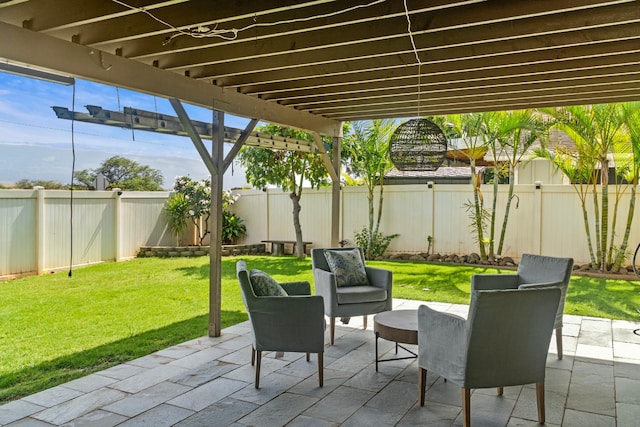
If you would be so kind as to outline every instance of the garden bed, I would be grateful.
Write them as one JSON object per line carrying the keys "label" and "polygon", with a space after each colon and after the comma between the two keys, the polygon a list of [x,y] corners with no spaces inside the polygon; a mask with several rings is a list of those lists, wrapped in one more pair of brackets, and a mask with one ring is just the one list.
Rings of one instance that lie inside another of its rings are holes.
{"label": "garden bed", "polygon": [[[142,246],[139,251],[137,256],[141,258],[144,257],[157,257],[161,258],[176,257],[193,257],[209,255],[210,250],[210,246]],[[256,244],[232,245],[222,245],[222,256],[243,255],[256,255],[265,253],[265,246],[263,242]]]}

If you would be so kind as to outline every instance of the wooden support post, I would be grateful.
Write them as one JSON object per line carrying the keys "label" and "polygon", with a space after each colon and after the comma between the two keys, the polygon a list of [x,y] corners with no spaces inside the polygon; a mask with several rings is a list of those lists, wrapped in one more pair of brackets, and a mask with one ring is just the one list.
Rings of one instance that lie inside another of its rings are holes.
{"label": "wooden support post", "polygon": [[210,246],[210,304],[209,327],[209,336],[216,337],[220,336],[221,332],[221,284],[222,218],[223,163],[224,161],[223,149],[224,143],[224,112],[213,110],[212,147],[212,156],[214,165],[216,169],[215,174],[212,174],[211,185],[211,217],[215,219],[211,225]]}
{"label": "wooden support post", "polygon": [[[339,246],[340,236],[340,196],[341,184],[339,179],[334,179],[332,183],[332,200],[331,223],[331,246],[335,247]],[[341,138],[337,137],[334,140],[332,155],[332,164],[337,176],[339,177],[340,167],[340,160]]]}

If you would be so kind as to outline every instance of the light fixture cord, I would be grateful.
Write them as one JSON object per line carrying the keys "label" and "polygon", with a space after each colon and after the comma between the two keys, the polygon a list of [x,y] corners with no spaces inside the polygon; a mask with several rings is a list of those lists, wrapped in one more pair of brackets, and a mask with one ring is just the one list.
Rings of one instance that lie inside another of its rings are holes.
{"label": "light fixture cord", "polygon": [[70,256],[68,277],[72,278],[73,256],[73,203],[74,185],[75,165],[76,161],[74,132],[75,114],[76,82],[74,80],[72,91],[72,102],[71,135],[72,161],[70,195]]}
{"label": "light fixture cord", "polygon": [[418,104],[418,116],[421,116],[421,59],[420,61],[418,50],[416,46],[413,34],[411,28],[411,21],[409,12],[407,4],[407,0],[404,0],[404,4],[405,14],[407,22],[407,30],[413,49],[414,54],[418,65],[418,74],[417,78],[418,84],[417,98]]}
{"label": "light fixture cord", "polygon": [[166,44],[176,37],[183,35],[189,36],[195,38],[218,37],[224,40],[230,41],[238,39],[238,33],[257,27],[266,27],[301,22],[330,17],[349,12],[360,8],[364,8],[383,3],[388,0],[375,0],[365,4],[357,5],[336,11],[323,14],[312,15],[312,16],[272,22],[267,22],[263,23],[255,22],[255,14],[254,17],[254,23],[241,28],[222,29],[218,29],[216,23],[215,28],[202,31],[198,28],[194,30],[183,30],[159,18],[143,7],[139,7],[128,4],[121,0],[111,0],[114,2],[132,10],[144,13],[161,24],[173,30],[177,33],[168,37],[163,44]]}

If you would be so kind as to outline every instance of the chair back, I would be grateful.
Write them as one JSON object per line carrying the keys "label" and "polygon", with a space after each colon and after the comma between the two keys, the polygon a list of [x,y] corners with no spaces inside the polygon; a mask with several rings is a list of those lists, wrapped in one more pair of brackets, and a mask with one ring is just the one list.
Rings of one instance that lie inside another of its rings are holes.
{"label": "chair back", "polygon": [[531,290],[504,290],[476,291],[472,293],[467,325],[468,341],[466,358],[465,387],[472,388],[482,388],[535,383],[544,381],[546,360],[553,329],[555,314],[558,308],[561,292],[557,287]]}
{"label": "chair back", "polygon": [[[338,247],[336,248],[312,248],[311,251],[312,269],[320,269],[326,271],[330,271],[330,269],[325,256],[325,251],[328,250],[338,251],[345,250],[351,250],[355,247]],[[357,248],[359,251],[363,261],[365,260],[364,255],[362,248]]]}
{"label": "chair back", "polygon": [[529,254],[522,255],[518,268],[517,273],[519,277],[519,284],[546,283],[561,283],[566,287],[569,282],[573,266],[573,258],[563,258]]}
{"label": "chair back", "polygon": [[240,284],[241,290],[241,295],[247,311],[250,314],[253,303],[257,297],[254,292],[251,283],[249,276],[249,272],[246,265],[245,261],[239,260],[241,261],[237,261],[236,266],[237,277]]}

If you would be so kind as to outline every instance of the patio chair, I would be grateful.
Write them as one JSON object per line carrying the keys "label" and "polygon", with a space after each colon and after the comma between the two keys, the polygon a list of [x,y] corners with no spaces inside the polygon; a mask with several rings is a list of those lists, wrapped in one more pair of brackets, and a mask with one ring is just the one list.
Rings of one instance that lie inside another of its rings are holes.
{"label": "patio chair", "polygon": [[470,426],[470,405],[471,389],[497,387],[498,395],[502,395],[503,387],[535,383],[538,409],[538,422],[545,423],[544,387],[546,358],[553,329],[554,314],[557,310],[561,293],[557,287],[544,289],[480,291],[473,291],[467,320],[451,314],[439,312],[422,305],[418,311],[418,359],[419,373],[418,382],[420,406],[424,406],[427,371],[431,371],[462,388],[463,426]]}
{"label": "patio chair", "polygon": [[251,364],[256,366],[255,388],[259,388],[259,380],[262,351],[289,352],[306,352],[306,361],[310,361],[310,353],[317,353],[318,363],[319,386],[323,387],[323,361],[325,321],[322,297],[310,295],[310,284],[306,282],[294,282],[278,283],[259,270],[248,271],[245,261],[238,261],[236,265],[237,275],[242,292],[242,296],[252,327],[253,336]]}
{"label": "patio chair", "polygon": [[323,297],[325,312],[330,318],[330,344],[334,345],[335,327],[335,317],[364,316],[364,328],[367,329],[367,315],[392,310],[392,272],[388,270],[366,266],[362,248],[340,248],[315,248],[311,249],[312,267],[316,294]]}
{"label": "patio chair", "polygon": [[573,266],[573,258],[562,258],[528,254],[523,254],[520,261],[516,274],[476,274],[471,277],[471,290],[508,289],[526,289],[534,287],[542,287],[557,286],[561,291],[561,298],[555,318],[554,326],[556,337],[557,356],[559,360],[563,358],[562,330],[565,300]]}

